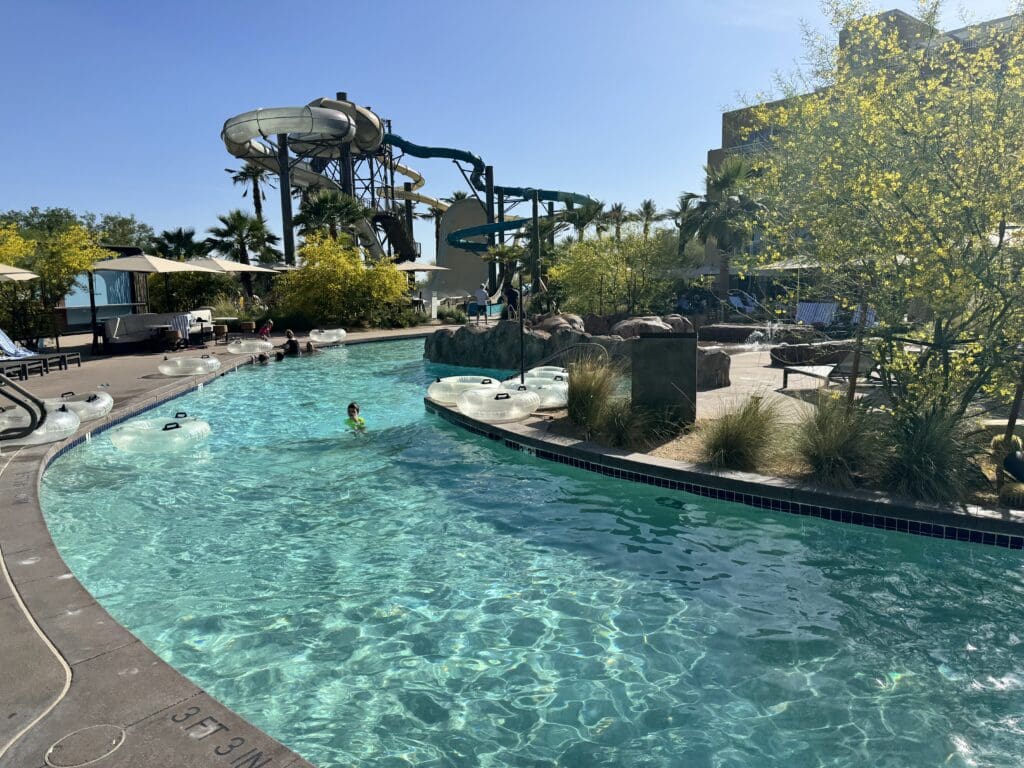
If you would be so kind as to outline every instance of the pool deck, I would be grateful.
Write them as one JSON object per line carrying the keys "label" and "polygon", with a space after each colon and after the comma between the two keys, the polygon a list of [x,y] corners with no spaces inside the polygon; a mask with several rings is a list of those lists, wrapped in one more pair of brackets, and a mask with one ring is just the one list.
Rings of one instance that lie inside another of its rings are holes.
{"label": "pool deck", "polygon": [[[52,542],[38,502],[39,480],[49,460],[60,448],[59,444],[5,450],[0,456],[0,768],[39,768],[88,765],[98,768],[311,768],[311,764],[203,692],[155,655],[133,635],[112,619],[71,573]],[[43,397],[102,389],[114,396],[115,408],[105,420],[90,423],[74,438],[193,389],[199,381],[211,381],[250,361],[249,355],[229,355],[222,345],[201,351],[214,354],[223,361],[220,371],[205,377],[168,378],[155,372],[164,355],[156,353],[94,358],[88,355],[90,336],[62,337],[62,349],[82,352],[83,365],[21,382],[33,394]],[[345,340],[349,344],[429,335],[440,327],[421,327],[391,331],[354,332]],[[198,351],[169,354],[173,357],[197,355]]]}

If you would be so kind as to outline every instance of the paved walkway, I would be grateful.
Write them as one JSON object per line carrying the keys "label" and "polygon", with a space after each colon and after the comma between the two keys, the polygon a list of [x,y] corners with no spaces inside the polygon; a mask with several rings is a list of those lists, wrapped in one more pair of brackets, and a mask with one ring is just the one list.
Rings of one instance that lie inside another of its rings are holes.
{"label": "paved walkway", "polygon": [[[38,503],[38,484],[44,465],[57,446],[40,446],[0,452],[0,768],[40,768],[89,764],[98,768],[194,768],[213,766],[228,768],[301,768],[310,764],[226,708],[168,666],[110,617],[72,575],[51,540]],[[90,336],[63,337],[62,348],[83,353],[83,365],[23,382],[31,393],[45,397],[104,389],[116,399],[110,420],[195,387],[197,378],[167,378],[156,372],[163,353],[92,358],[89,354]],[[438,327],[422,327],[392,331],[354,332],[347,338],[349,343],[429,335]],[[200,380],[212,380],[249,361],[249,356],[228,355],[224,346],[173,354],[169,357],[214,353],[222,360],[222,371]],[[87,429],[94,430],[104,422],[91,422]]]}

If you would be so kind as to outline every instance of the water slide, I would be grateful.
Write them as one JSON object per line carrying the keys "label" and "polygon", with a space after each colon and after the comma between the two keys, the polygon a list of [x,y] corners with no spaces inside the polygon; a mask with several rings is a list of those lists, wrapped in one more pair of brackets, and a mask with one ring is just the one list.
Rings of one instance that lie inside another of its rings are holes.
{"label": "water slide", "polygon": [[[274,108],[253,110],[231,118],[225,122],[220,136],[231,155],[280,175],[279,158],[272,148],[260,141],[283,133],[288,134],[290,146],[298,152],[314,158],[330,159],[340,156],[342,144],[351,144],[356,152],[371,152],[379,147],[383,134],[379,118],[369,110],[346,101],[320,98],[303,107]],[[341,187],[333,180],[321,174],[306,160],[288,162],[291,183],[302,188],[326,188],[341,191]],[[369,221],[363,220],[354,225],[360,241],[377,259],[387,257]]]}
{"label": "water slide", "polygon": [[[423,158],[443,158],[466,163],[471,166],[470,181],[474,189],[482,193],[486,191],[486,185],[484,180],[485,164],[481,157],[468,151],[442,147],[429,147],[415,144],[395,134],[388,133],[383,136],[383,143],[398,147],[408,154]],[[457,230],[448,235],[447,240],[453,246],[476,253],[487,252],[487,242],[479,240],[480,236],[521,230],[530,225],[530,219],[515,219],[489,224],[484,224]],[[493,191],[509,199],[530,200],[536,191],[541,202],[558,202],[568,205],[587,205],[596,202],[587,196],[576,193],[550,190],[534,190],[530,188],[495,186]]]}

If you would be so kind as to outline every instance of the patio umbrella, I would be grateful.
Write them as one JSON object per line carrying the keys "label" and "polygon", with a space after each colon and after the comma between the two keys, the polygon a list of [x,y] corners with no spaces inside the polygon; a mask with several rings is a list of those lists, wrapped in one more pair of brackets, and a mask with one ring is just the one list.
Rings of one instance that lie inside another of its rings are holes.
{"label": "patio umbrella", "polygon": [[0,282],[8,281],[11,282],[18,282],[39,279],[39,276],[34,273],[27,271],[0,272]]}
{"label": "patio umbrella", "polygon": [[394,265],[398,271],[413,272],[423,271],[425,272],[436,271],[449,271],[449,268],[436,265],[436,264],[413,262],[404,262]]}
{"label": "patio umbrella", "polygon": [[37,278],[38,276],[28,270],[21,268],[4,264],[0,264],[0,275],[8,275],[15,274],[13,275],[26,274],[32,277],[27,277],[13,278],[20,281],[21,280]]}
{"label": "patio umbrella", "polygon": [[192,272],[219,273],[219,270],[155,256],[142,254],[94,262],[88,273],[91,317],[93,329],[93,353],[98,352],[98,339],[96,331],[96,313],[93,272],[98,271],[113,271],[158,274],[165,274],[165,289],[169,296],[169,275],[173,273]]}
{"label": "patio umbrella", "polygon": [[208,258],[196,258],[185,261],[184,263],[208,268],[218,272],[227,273],[254,272],[276,274],[278,270],[250,264],[246,264],[236,261],[220,258],[206,257]]}

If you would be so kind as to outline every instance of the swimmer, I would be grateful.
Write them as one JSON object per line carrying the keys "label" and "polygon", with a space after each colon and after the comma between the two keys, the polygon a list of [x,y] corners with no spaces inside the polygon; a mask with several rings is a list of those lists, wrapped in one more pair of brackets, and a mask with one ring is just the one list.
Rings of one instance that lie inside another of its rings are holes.
{"label": "swimmer", "polygon": [[319,351],[314,345],[312,341],[307,341],[304,352],[306,355],[310,355],[319,353]]}
{"label": "swimmer", "polygon": [[348,417],[345,422],[346,426],[353,431],[358,432],[364,432],[366,428],[365,420],[360,415],[360,407],[357,403],[353,402],[349,404],[347,409]]}
{"label": "swimmer", "polygon": [[289,356],[298,357],[300,354],[300,348],[299,343],[292,330],[286,330],[286,340],[281,346],[285,355]]}
{"label": "swimmer", "polygon": [[275,357],[275,361],[277,362],[281,362],[285,359],[285,355],[284,352],[280,350],[276,352]]}
{"label": "swimmer", "polygon": [[261,353],[254,359],[256,364],[264,366],[269,364],[269,356],[265,353]]}

